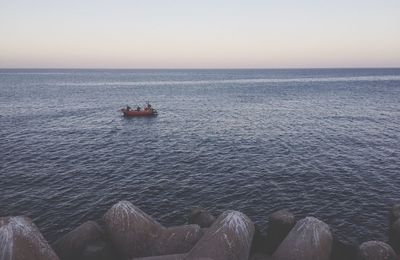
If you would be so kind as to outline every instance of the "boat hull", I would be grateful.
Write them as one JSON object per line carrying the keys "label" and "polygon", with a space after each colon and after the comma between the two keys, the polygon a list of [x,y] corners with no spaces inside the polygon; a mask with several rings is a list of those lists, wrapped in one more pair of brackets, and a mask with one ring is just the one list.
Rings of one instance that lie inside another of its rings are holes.
{"label": "boat hull", "polygon": [[129,111],[125,109],[121,109],[121,112],[123,112],[123,115],[129,117],[150,117],[158,115],[156,114],[158,113],[154,110],[143,111],[129,110]]}

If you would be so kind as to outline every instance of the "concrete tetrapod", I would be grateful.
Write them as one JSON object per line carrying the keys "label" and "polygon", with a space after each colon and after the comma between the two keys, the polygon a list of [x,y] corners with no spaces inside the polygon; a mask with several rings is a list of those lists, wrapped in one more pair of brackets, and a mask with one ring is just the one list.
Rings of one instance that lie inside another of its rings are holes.
{"label": "concrete tetrapod", "polygon": [[247,216],[240,212],[236,211],[226,211],[221,214],[193,248],[184,258],[185,260],[190,259],[205,259],[209,258],[215,260],[247,260],[250,253],[251,244],[254,233],[254,224]]}
{"label": "concrete tetrapod", "polygon": [[186,253],[190,250],[201,237],[201,231],[199,225],[188,225],[176,227],[165,228],[151,217],[127,201],[121,201],[111,207],[104,216],[105,228],[108,235],[114,247],[118,252],[122,258],[128,258],[163,255]]}
{"label": "concrete tetrapod", "polygon": [[369,241],[362,243],[359,247],[359,249],[358,260],[395,260],[398,258],[397,257],[393,249],[387,244],[383,242],[379,241]]}
{"label": "concrete tetrapod", "polygon": [[275,212],[270,215],[269,220],[267,235],[267,239],[266,244],[268,254],[273,254],[278,247],[285,238],[296,223],[295,216],[291,213],[286,210],[280,210]]}
{"label": "concrete tetrapod", "polygon": [[393,223],[391,224],[389,232],[389,238],[390,244],[397,254],[400,254],[400,219],[398,219]]}
{"label": "concrete tetrapod", "polygon": [[202,228],[207,228],[211,226],[215,220],[215,217],[210,213],[206,210],[201,208],[196,208],[192,209],[189,216],[188,221],[189,224],[197,224]]}
{"label": "concrete tetrapod", "polygon": [[273,255],[273,260],[329,260],[332,246],[332,235],[328,225],[325,223],[313,217],[307,217],[299,221],[298,221],[277,249]]}
{"label": "concrete tetrapod", "polygon": [[28,217],[4,217],[0,219],[0,260],[57,260],[59,259],[33,222]]}
{"label": "concrete tetrapod", "polygon": [[396,220],[400,218],[400,204],[395,204],[395,206],[394,204],[390,210],[389,215],[389,219],[390,225],[396,221]]}
{"label": "concrete tetrapod", "polygon": [[[104,234],[101,228],[96,222],[92,221],[87,221],[73,230],[68,233],[54,243],[53,247],[58,256],[63,260],[71,260],[88,259],[89,257],[87,251],[91,251],[91,248],[96,248],[98,252],[96,254],[96,259],[112,259],[113,255],[111,249],[105,242]],[[98,249],[98,245],[102,245],[102,248]]]}

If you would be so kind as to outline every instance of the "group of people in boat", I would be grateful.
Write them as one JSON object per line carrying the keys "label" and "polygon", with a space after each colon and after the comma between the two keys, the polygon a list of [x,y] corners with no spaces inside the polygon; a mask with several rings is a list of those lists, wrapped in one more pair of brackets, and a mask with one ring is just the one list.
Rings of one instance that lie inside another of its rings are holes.
{"label": "group of people in boat", "polygon": [[[146,103],[148,104],[144,107],[144,111],[148,111],[153,109],[152,108],[150,104],[151,103]],[[126,110],[128,111],[132,111],[132,108],[128,105],[127,104]],[[136,111],[142,111],[140,106],[137,106],[136,109]]]}

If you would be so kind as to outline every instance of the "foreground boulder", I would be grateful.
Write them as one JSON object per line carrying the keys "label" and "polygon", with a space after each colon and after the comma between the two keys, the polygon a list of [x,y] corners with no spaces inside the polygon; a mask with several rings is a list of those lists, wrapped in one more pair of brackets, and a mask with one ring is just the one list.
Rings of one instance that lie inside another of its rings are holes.
{"label": "foreground boulder", "polygon": [[274,252],[289,233],[296,223],[295,216],[291,213],[286,210],[281,210],[275,212],[271,214],[269,218],[269,222],[267,234],[267,239],[266,243],[267,253],[272,254]]}
{"label": "foreground boulder", "polygon": [[[183,260],[185,256],[185,254],[173,254],[175,255],[171,255],[153,256],[141,258],[135,258],[132,260]],[[203,260],[205,260],[204,258]]]}
{"label": "foreground boulder", "polygon": [[188,221],[189,224],[196,224],[200,226],[202,228],[207,228],[211,226],[215,220],[215,217],[210,213],[206,210],[201,208],[195,208],[193,209],[192,209],[189,216]]}
{"label": "foreground boulder", "polygon": [[4,217],[0,219],[0,260],[57,260],[59,259],[38,229],[29,218],[23,217]]}
{"label": "foreground boulder", "polygon": [[395,260],[398,258],[397,257],[393,249],[387,244],[383,242],[379,241],[369,241],[361,244],[359,248],[358,259],[359,260]]}
{"label": "foreground boulder", "polygon": [[253,237],[251,249],[251,257],[256,254],[263,254],[267,252],[266,245],[266,237],[261,232],[259,227],[255,224],[255,231]]}
{"label": "foreground boulder", "polygon": [[398,219],[393,223],[391,224],[389,232],[389,242],[390,244],[397,254],[400,254],[400,219]]}
{"label": "foreground boulder", "polygon": [[104,232],[101,228],[96,222],[92,221],[87,221],[58,240],[53,244],[53,247],[59,257],[63,260],[97,259],[102,260],[113,259],[113,254],[111,248],[106,241]]}
{"label": "foreground boulder", "polygon": [[211,227],[207,231],[195,246],[183,259],[208,259],[206,258],[217,260],[247,260],[249,257],[252,240],[254,233],[254,223],[245,215],[237,211],[227,211],[220,215]]}
{"label": "foreground boulder", "polygon": [[394,223],[396,220],[400,218],[400,204],[396,204],[391,208],[389,218],[390,224]]}
{"label": "foreground boulder", "polygon": [[355,259],[357,258],[358,248],[359,247],[355,245],[348,242],[340,241],[337,237],[333,236],[332,248],[331,255],[331,260],[338,260]]}
{"label": "foreground boulder", "polygon": [[199,225],[189,225],[176,227],[166,228],[128,201],[121,201],[108,210],[104,217],[106,231],[114,247],[118,252],[122,258],[128,258],[163,255],[186,253],[193,247],[200,238],[202,234]]}
{"label": "foreground boulder", "polygon": [[311,260],[315,259],[322,260],[329,260],[332,246],[332,235],[327,224],[313,217],[306,217],[298,222],[292,229],[277,249],[273,255],[273,260]]}

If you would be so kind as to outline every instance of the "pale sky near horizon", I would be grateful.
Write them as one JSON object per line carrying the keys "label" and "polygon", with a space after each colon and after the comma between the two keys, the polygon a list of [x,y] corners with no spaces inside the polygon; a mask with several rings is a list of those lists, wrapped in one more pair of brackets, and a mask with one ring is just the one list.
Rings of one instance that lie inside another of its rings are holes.
{"label": "pale sky near horizon", "polygon": [[266,0],[144,0],[140,1],[118,0],[0,0],[0,68],[281,68],[328,67],[400,67],[400,0],[282,0],[278,1]]}

